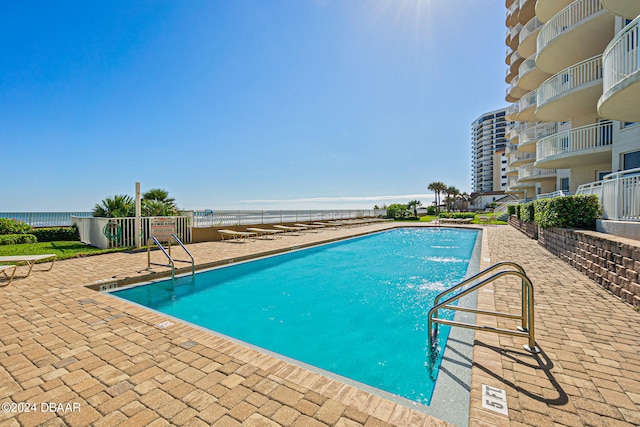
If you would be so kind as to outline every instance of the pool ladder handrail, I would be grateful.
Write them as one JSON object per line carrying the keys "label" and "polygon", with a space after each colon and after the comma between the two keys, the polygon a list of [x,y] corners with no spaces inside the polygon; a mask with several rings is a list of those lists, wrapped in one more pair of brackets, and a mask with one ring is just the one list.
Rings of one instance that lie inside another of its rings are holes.
{"label": "pool ladder handrail", "polygon": [[169,264],[158,264],[161,265],[171,267],[171,273],[172,281],[175,277],[175,261],[186,262],[190,262],[191,264],[192,275],[195,275],[195,263],[194,258],[187,248],[184,245],[177,235],[171,233],[170,237],[174,239],[182,248],[190,258],[190,261],[184,260],[174,260],[171,255],[171,239],[167,239],[168,247],[168,252],[155,236],[151,236],[147,241],[147,251],[148,269],[151,265],[150,253],[151,249],[150,241],[153,241],[160,249],[162,251],[169,261]]}
{"label": "pool ladder handrail", "polygon": [[[440,293],[434,300],[434,305],[430,310],[428,316],[428,346],[429,352],[434,355],[438,330],[438,324],[440,324],[515,336],[524,336],[528,338],[528,343],[524,346],[525,350],[534,353],[541,352],[535,343],[534,310],[534,289],[532,283],[521,266],[512,262],[500,262],[464,280],[455,286]],[[449,305],[453,302],[505,276],[515,276],[521,278],[522,282],[521,301],[521,314],[516,314],[474,309]],[[521,325],[515,330],[493,327],[437,318],[439,309],[448,309],[452,310],[521,320]],[[440,302],[447,294],[460,289],[496,270],[508,267],[513,268],[500,271],[483,280]],[[435,328],[432,327],[435,322]]]}

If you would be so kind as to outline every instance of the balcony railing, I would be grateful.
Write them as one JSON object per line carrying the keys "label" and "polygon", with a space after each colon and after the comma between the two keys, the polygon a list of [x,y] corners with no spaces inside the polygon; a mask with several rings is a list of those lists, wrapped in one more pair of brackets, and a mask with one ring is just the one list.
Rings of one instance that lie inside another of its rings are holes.
{"label": "balcony railing", "polygon": [[520,78],[529,72],[535,69],[536,68],[535,59],[535,53],[533,56],[528,58],[523,62],[521,64],[519,68],[518,75],[519,79]]}
{"label": "balcony railing", "polygon": [[570,30],[584,20],[605,9],[599,0],[577,0],[562,10],[547,22],[541,29],[537,39],[537,51],[540,52],[558,37],[562,34]]}
{"label": "balcony railing", "polygon": [[604,74],[603,81],[603,92],[605,93],[613,87],[625,80],[626,78],[640,70],[640,61],[638,44],[640,16],[631,22],[621,31],[616,36],[607,47],[602,55],[603,61]]}
{"label": "balcony railing", "polygon": [[533,90],[528,93],[521,98],[518,102],[519,108],[519,112],[522,112],[528,109],[536,106],[536,90]]}
{"label": "balcony railing", "polygon": [[640,221],[640,168],[637,168],[605,175],[603,179],[604,180],[580,185],[576,191],[576,195],[580,194],[585,195],[596,194],[600,199],[603,211],[603,218],[611,220],[632,221]]}
{"label": "balcony railing", "polygon": [[598,123],[584,126],[564,131],[542,139],[538,141],[536,155],[538,161],[551,157],[567,153],[574,153],[578,154],[579,152],[611,145],[613,141],[613,124],[610,120]]}
{"label": "balcony railing", "polygon": [[543,26],[542,22],[538,20],[535,16],[525,24],[522,28],[519,33],[519,42],[522,43],[527,37],[535,32]]}
{"label": "balcony railing", "polygon": [[594,57],[587,59],[564,70],[548,79],[539,86],[537,93],[537,104],[538,108],[553,99],[575,89],[595,84],[602,80],[603,73],[602,60],[602,56],[599,55]]}
{"label": "balcony railing", "polygon": [[528,152],[516,151],[517,152],[512,152],[510,155],[510,164],[525,162],[529,161],[531,162],[535,160],[536,160],[536,153],[532,152]]}
{"label": "balcony railing", "polygon": [[518,179],[521,180],[539,178],[551,176],[557,173],[556,169],[547,169],[535,168],[533,164],[525,164],[527,165],[520,166],[518,170]]}
{"label": "balcony railing", "polygon": [[558,132],[559,122],[551,122],[549,123],[544,123],[525,129],[520,135],[520,146],[535,143],[542,138],[549,136]]}

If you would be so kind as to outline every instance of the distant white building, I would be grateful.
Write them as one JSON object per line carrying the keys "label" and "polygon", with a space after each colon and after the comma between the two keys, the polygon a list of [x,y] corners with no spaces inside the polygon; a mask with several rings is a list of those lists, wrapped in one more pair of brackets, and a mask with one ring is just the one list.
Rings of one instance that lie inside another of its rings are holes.
{"label": "distant white building", "polygon": [[483,114],[472,123],[471,147],[472,151],[472,194],[480,194],[505,190],[507,183],[506,171],[508,160],[505,153],[506,146],[508,141],[505,136],[507,127],[511,122],[505,119],[507,108],[505,108]]}

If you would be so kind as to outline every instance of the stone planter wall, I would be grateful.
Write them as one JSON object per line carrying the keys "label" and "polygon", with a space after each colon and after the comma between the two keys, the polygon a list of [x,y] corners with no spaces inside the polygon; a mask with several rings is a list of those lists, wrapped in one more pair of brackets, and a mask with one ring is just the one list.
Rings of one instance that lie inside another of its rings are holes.
{"label": "stone planter wall", "polygon": [[512,226],[520,231],[529,237],[533,239],[538,239],[538,225],[534,222],[525,222],[521,220],[516,218],[515,216],[511,215],[508,219],[508,223]]}
{"label": "stone planter wall", "polygon": [[[538,243],[555,255],[595,281],[595,282],[635,307],[640,308],[640,241],[592,231],[557,228],[537,229]],[[509,217],[509,224],[526,234],[524,226],[514,217]]]}

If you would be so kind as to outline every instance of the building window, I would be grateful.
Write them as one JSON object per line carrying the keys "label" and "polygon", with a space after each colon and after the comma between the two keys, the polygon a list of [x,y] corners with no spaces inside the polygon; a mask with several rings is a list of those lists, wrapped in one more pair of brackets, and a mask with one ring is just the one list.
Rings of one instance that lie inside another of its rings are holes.
{"label": "building window", "polygon": [[605,176],[611,173],[611,171],[598,171],[597,174],[597,181],[599,181],[603,180],[604,176]]}
{"label": "building window", "polygon": [[561,178],[560,182],[561,186],[561,190],[567,192],[569,191],[569,178]]}
{"label": "building window", "polygon": [[640,167],[640,151],[637,151],[633,152],[627,153],[623,155],[623,169],[626,170],[632,169]]}

